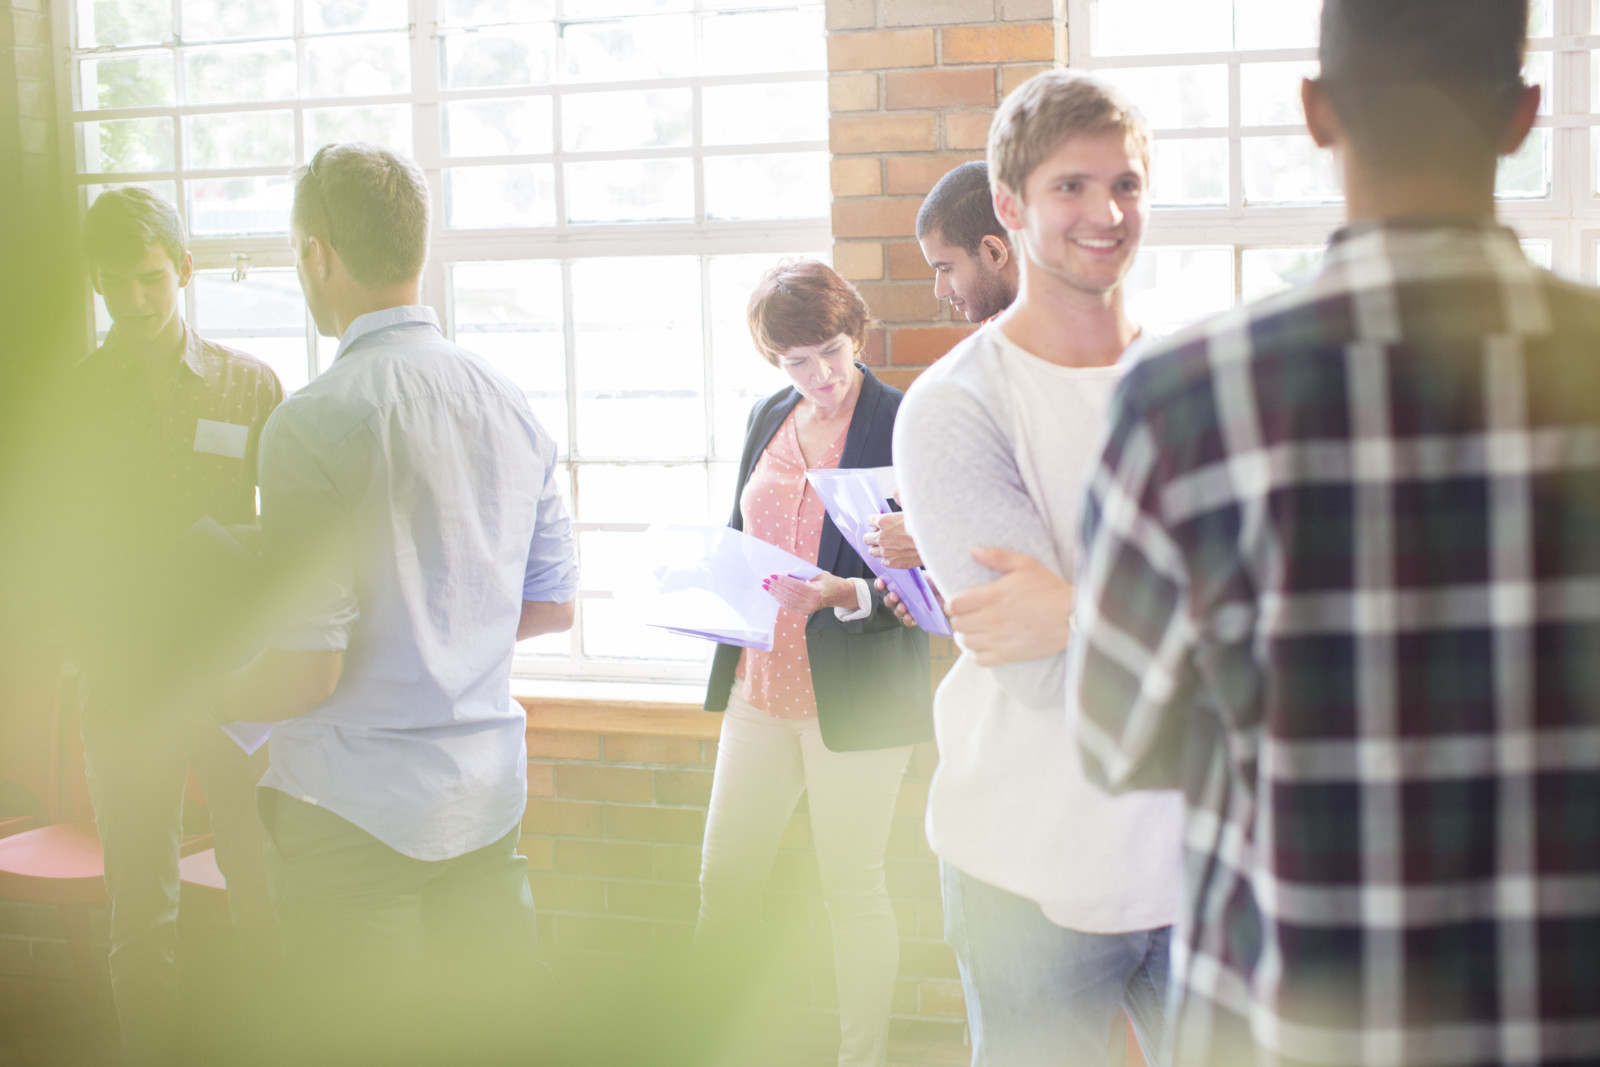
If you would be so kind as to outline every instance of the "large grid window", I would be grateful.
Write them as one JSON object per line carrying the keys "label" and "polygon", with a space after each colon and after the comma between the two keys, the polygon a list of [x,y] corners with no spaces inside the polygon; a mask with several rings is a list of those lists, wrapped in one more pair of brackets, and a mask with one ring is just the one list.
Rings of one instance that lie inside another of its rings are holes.
{"label": "large grid window", "polygon": [[733,474],[749,406],[784,380],[753,352],[743,308],[758,273],[787,255],[825,256],[829,243],[825,35],[821,0],[55,0],[58,47],[73,75],[63,119],[82,206],[113,185],[143,184],[176,203],[190,230],[197,269],[185,309],[202,333],[268,360],[292,391],[328,367],[337,342],[318,337],[301,300],[286,239],[291,193],[288,171],[328,142],[368,139],[413,157],[428,175],[433,198],[433,244],[422,293],[456,341],[490,359],[525,390],[539,418],[562,445],[562,483],[577,524],[582,582],[575,628],[519,646],[518,672],[548,677],[672,682],[703,678],[709,646],[642,627],[622,589],[650,521],[724,521],[731,505]]}
{"label": "large grid window", "polygon": [[[1072,64],[1122,86],[1153,127],[1152,225],[1128,285],[1135,317],[1157,331],[1171,330],[1237,303],[1282,289],[1317,268],[1326,239],[1342,220],[1340,191],[1330,153],[1317,149],[1304,129],[1299,89],[1301,79],[1318,71],[1316,48],[1321,0],[1070,0]],[[1600,90],[1600,65],[1592,60],[1600,34],[1600,0],[1532,0],[1527,78],[1543,87],[1544,101],[1538,123],[1521,151],[1501,162],[1497,190],[1501,218],[1517,231],[1531,260],[1581,280],[1595,280],[1600,229],[1600,139],[1593,136]]]}

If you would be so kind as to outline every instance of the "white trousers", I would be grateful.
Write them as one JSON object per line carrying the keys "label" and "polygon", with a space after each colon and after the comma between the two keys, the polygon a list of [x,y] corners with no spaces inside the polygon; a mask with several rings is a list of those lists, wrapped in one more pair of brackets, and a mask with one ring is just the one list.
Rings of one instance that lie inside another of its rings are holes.
{"label": "white trousers", "polygon": [[888,1019],[899,960],[898,930],[885,885],[883,861],[896,798],[912,746],[843,753],[826,749],[816,721],[773,718],[741,698],[736,682],[722,725],[703,848],[699,936],[721,938],[760,923],[763,890],[774,864],[781,837],[803,792],[807,793],[811,828],[833,938],[841,1033],[839,1067],[882,1067],[886,1062]]}

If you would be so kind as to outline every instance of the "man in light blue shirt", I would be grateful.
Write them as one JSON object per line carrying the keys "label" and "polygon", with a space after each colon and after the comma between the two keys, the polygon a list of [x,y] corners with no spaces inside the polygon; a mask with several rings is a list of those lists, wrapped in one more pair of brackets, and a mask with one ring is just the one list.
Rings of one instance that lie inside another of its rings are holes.
{"label": "man in light blue shirt", "polygon": [[292,620],[247,674],[239,718],[275,721],[260,798],[274,898],[297,976],[314,985],[313,1005],[330,1025],[312,1043],[332,1061],[421,1052],[417,1019],[439,1017],[439,990],[456,995],[530,973],[537,935],[524,858],[515,852],[526,795],[525,719],[509,688],[514,641],[571,627],[577,571],[569,518],[556,486],[556,444],[533,416],[521,392],[481,360],[443,338],[432,309],[419,304],[419,278],[427,250],[429,191],[415,165],[373,145],[324,147],[297,175],[291,233],[302,287],[321,334],[341,338],[334,365],[280,407],[263,432],[260,454],[263,560]]}

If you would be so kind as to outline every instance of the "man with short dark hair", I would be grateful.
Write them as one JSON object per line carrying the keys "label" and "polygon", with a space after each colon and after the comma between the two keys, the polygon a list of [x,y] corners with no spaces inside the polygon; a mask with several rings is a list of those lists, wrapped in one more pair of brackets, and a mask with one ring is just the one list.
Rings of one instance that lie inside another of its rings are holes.
{"label": "man with short dark hair", "polygon": [[88,771],[111,903],[111,977],[127,1058],[136,1063],[173,1063],[180,1053],[178,979],[175,961],[179,856],[186,767],[193,764],[205,792],[219,864],[227,877],[230,906],[244,943],[256,957],[273,951],[272,919],[253,793],[265,761],[252,761],[210,721],[198,682],[207,669],[200,631],[219,625],[210,589],[183,590],[197,579],[179,539],[205,516],[227,526],[256,523],[256,452],[260,431],[283,397],[279,380],[263,362],[202,338],[184,322],[179,303],[194,270],[182,223],[174,207],[140,187],[102,192],[84,217],[83,242],[93,285],[102,296],[113,324],[105,343],[76,368],[86,411],[73,446],[85,457],[102,529],[86,536],[103,544],[83,566],[100,569],[86,644],[83,728]]}
{"label": "man with short dark hair", "polygon": [[1302,86],[1308,129],[1342,166],[1348,216],[1314,281],[1171,338],[1131,368],[1119,388],[1086,505],[1069,707],[1088,773],[1115,790],[1185,786],[1189,864],[1185,920],[1174,942],[1176,1060],[1179,1064],[1466,1065],[1600,1063],[1600,700],[1600,295],[1528,265],[1513,233],[1495,224],[1495,163],[1525,140],[1541,95],[1521,80],[1528,10],[1524,0],[1327,0],[1322,12],[1321,77]]}
{"label": "man with short dark hair", "polygon": [[952,308],[972,323],[981,323],[1000,313],[1013,302],[1018,292],[1019,272],[1007,232],[995,214],[987,164],[981,160],[960,164],[941,178],[924,200],[916,219],[916,235],[926,260],[935,272],[935,296],[950,301]]}
{"label": "man with short dark hair", "polygon": [[[292,621],[237,683],[239,718],[272,721],[271,764],[260,791],[274,897],[291,962],[315,992],[315,1047],[334,1062],[438,1061],[417,1043],[424,1036],[468,1042],[472,1029],[425,1031],[423,1023],[457,1022],[472,1005],[523,997],[535,966],[537,930],[525,859],[516,852],[526,797],[525,714],[509,693],[514,642],[571,627],[578,578],[570,524],[558,487],[556,443],[534,418],[521,391],[481,359],[442,338],[433,309],[419,303],[419,281],[427,251],[429,189],[417,166],[379,147],[357,143],[327,146],[296,174],[290,232],[301,284],[320,333],[341,339],[333,365],[281,407],[265,429],[261,451],[263,561],[293,608]],[[483,1050],[457,1045],[449,1057],[473,1062]]]}

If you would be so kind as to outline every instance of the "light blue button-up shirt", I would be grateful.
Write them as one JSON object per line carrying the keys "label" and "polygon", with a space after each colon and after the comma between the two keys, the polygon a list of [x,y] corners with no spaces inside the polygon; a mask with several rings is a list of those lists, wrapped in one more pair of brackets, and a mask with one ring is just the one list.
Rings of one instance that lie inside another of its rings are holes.
{"label": "light blue button-up shirt", "polygon": [[522,600],[568,602],[577,594],[577,570],[570,520],[555,483],[556,445],[532,414],[522,393],[484,361],[443,338],[431,308],[409,305],[363,315],[346,329],[331,369],[280,405],[260,438],[263,558],[296,577],[281,584],[295,622],[272,641],[280,650],[345,652],[343,673],[332,696],[308,713],[273,728],[265,786],[316,804],[350,821],[402,854],[429,861],[454,857],[492,843],[518,825],[526,799],[525,717],[508,686]]}

